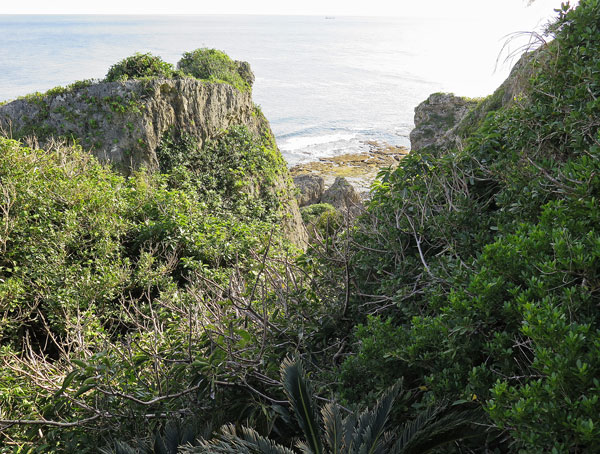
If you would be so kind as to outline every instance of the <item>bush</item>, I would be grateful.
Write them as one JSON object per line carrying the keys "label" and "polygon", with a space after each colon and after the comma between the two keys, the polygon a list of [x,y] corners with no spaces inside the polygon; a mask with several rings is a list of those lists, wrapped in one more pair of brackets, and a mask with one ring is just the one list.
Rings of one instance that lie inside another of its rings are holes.
{"label": "bush", "polygon": [[597,69],[600,63],[600,1],[582,0],[575,10],[563,4],[557,23],[548,30],[556,36],[531,61],[530,85],[520,102],[504,107],[471,124],[461,150],[421,149],[404,158],[396,170],[382,172],[367,213],[353,232],[352,266],[358,290],[353,307],[355,319],[367,321],[355,327],[355,350],[342,365],[342,389],[348,399],[359,400],[368,389],[382,388],[401,375],[409,386],[422,389],[432,402],[449,398],[484,402],[491,424],[509,433],[513,447],[501,442],[495,447],[525,454],[600,452],[599,398],[600,314],[597,295],[600,288],[600,211],[598,207],[600,162],[600,85]]}
{"label": "bush", "polygon": [[247,64],[235,62],[228,56],[224,53],[215,49],[201,48],[193,51],[184,53],[182,58],[178,63],[177,67],[183,72],[196,78],[213,82],[224,82],[229,84],[241,91],[246,91],[250,90],[253,80],[253,76]]}
{"label": "bush", "polygon": [[[61,147],[51,152],[24,148],[18,142],[0,138],[0,213],[3,213],[0,247],[0,419],[18,419],[76,421],[87,418],[94,407],[102,417],[95,423],[69,431],[48,428],[41,439],[37,430],[0,423],[0,454],[16,452],[6,442],[36,445],[35,452],[51,454],[68,452],[95,453],[106,434],[142,438],[158,423],[146,413],[203,413],[214,422],[216,413],[248,417],[252,408],[247,393],[235,387],[215,388],[210,381],[233,376],[224,363],[227,339],[216,331],[233,332],[242,356],[259,352],[251,346],[259,345],[252,322],[238,310],[238,300],[245,299],[243,306],[254,313],[275,314],[262,272],[270,257],[281,253],[279,228],[258,218],[273,218],[274,196],[263,202],[258,193],[243,199],[241,186],[255,180],[266,190],[274,183],[259,176],[273,176],[282,164],[274,150],[267,150],[243,129],[237,129],[206,145],[210,149],[194,161],[203,172],[196,174],[179,164],[172,176],[137,172],[125,179],[78,148]],[[217,175],[208,172],[215,152],[227,166],[214,170],[230,178],[218,180]],[[239,281],[240,294],[224,293],[233,280]],[[219,315],[212,322],[209,334],[203,327],[217,307]],[[270,362],[268,352],[260,351],[261,361]],[[274,354],[273,369],[276,373],[280,355]],[[159,354],[147,356],[149,345]],[[34,362],[24,351],[37,355]],[[228,149],[233,159],[225,162]]]}
{"label": "bush", "polygon": [[111,67],[108,72],[105,79],[107,82],[122,81],[146,77],[170,78],[174,75],[175,70],[172,64],[163,61],[161,57],[152,55],[151,53],[137,53],[132,56],[125,58]]}

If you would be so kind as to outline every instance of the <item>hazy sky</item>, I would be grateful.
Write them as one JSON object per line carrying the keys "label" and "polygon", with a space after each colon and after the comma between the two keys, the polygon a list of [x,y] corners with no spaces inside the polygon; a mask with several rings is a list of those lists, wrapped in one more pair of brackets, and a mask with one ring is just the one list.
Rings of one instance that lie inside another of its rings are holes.
{"label": "hazy sky", "polygon": [[0,5],[0,14],[60,14],[77,13],[138,14],[283,14],[330,15],[391,16],[430,16],[480,18],[485,17],[495,20],[513,20],[518,23],[524,19],[531,20],[549,15],[555,7],[560,6],[560,0],[536,0],[532,6],[527,7],[527,0],[352,0],[189,0],[106,0],[89,2],[84,0],[22,0],[18,1],[2,1]]}

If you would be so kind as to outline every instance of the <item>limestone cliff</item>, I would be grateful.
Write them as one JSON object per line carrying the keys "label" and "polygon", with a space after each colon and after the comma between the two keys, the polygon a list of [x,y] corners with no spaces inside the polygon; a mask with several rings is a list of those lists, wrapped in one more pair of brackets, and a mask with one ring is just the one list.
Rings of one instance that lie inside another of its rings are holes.
{"label": "limestone cliff", "polygon": [[83,147],[91,150],[101,161],[108,161],[124,172],[144,166],[153,170],[158,168],[156,149],[163,135],[170,131],[192,135],[202,142],[233,125],[244,125],[257,134],[270,131],[268,123],[253,104],[250,92],[242,92],[225,83],[210,83],[191,78],[173,79],[131,80],[123,82],[110,82],[93,84],[55,94],[31,95],[0,107],[0,127],[18,137],[34,135],[42,141],[51,136],[65,137],[78,139]]}
{"label": "limestone cliff", "polygon": [[533,68],[533,62],[540,58],[544,58],[543,47],[539,50],[524,54],[515,65],[509,76],[493,94],[480,100],[465,98],[446,93],[435,93],[415,108],[415,128],[410,132],[411,150],[417,150],[432,145],[444,149],[462,146],[462,140],[477,128],[476,127],[489,113],[513,102],[525,93]]}
{"label": "limestone cliff", "polygon": [[[0,131],[17,138],[36,137],[41,145],[52,138],[60,137],[77,141],[100,160],[109,163],[125,175],[141,167],[154,171],[159,169],[157,150],[165,135],[193,137],[200,147],[207,141],[233,126],[244,126],[256,136],[271,138],[272,147],[276,148],[268,122],[252,101],[251,91],[241,91],[226,83],[214,83],[187,77],[186,78],[129,80],[120,82],[80,83],[64,89],[55,89],[45,94],[34,94],[0,106]],[[281,201],[282,210],[281,218],[287,237],[296,244],[304,245],[306,237],[291,181],[285,167],[271,189]]]}

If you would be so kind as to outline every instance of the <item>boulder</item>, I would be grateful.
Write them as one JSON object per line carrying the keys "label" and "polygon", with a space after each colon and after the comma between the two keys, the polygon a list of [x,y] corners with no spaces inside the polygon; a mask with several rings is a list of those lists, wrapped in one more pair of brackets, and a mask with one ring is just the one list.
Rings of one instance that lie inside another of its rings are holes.
{"label": "boulder", "polygon": [[299,190],[299,194],[297,196],[298,205],[301,207],[318,203],[320,202],[325,189],[324,183],[324,179],[320,176],[313,174],[301,174],[293,177],[294,183]]}
{"label": "boulder", "polygon": [[360,213],[363,209],[362,199],[360,195],[352,185],[343,177],[337,177],[333,185],[324,192],[321,198],[321,203],[329,203],[341,212],[350,215],[350,217],[354,217]]}

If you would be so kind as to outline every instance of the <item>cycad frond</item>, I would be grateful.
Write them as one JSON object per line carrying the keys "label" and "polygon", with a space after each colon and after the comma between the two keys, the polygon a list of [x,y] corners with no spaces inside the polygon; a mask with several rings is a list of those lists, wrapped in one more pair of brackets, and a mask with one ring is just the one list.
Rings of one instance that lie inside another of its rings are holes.
{"label": "cycad frond", "polygon": [[346,417],[343,421],[343,425],[344,429],[343,431],[344,437],[344,446],[346,450],[343,452],[350,452],[354,435],[355,430],[357,423],[357,416],[353,413]]}
{"label": "cycad frond", "polygon": [[113,441],[113,448],[101,448],[100,451],[101,454],[148,454],[150,451],[146,445],[139,441],[137,448],[131,447],[128,443],[119,441]]}
{"label": "cycad frond", "polygon": [[242,427],[242,436],[244,440],[258,447],[261,454],[296,454],[291,450],[282,446],[271,440],[258,434],[255,430],[247,427]]}
{"label": "cycad frond", "polygon": [[293,451],[278,444],[273,441],[261,436],[252,429],[244,427],[239,435],[233,425],[227,425],[222,427],[221,434],[218,438],[208,441],[202,439],[197,447],[186,446],[182,448],[180,452],[184,454],[295,454]]}
{"label": "cycad frond", "polygon": [[167,422],[164,431],[164,435],[156,434],[154,446],[154,454],[177,454],[177,452],[181,437],[180,428],[176,421],[171,420]]}
{"label": "cycad frond", "polygon": [[358,424],[352,438],[352,445],[349,450],[349,453],[364,454],[374,454],[383,449],[382,438],[385,428],[393,403],[399,392],[399,386],[395,385],[378,401],[375,407],[372,411],[366,411],[361,414],[358,419]]}
{"label": "cycad frond", "polygon": [[321,411],[325,435],[324,434],[325,440],[330,450],[331,454],[340,454],[344,448],[344,426],[339,406],[333,403],[329,403],[323,407]]}
{"label": "cycad frond", "polygon": [[295,447],[303,454],[313,454],[313,452],[311,448],[306,442],[301,440],[297,440],[295,444]]}
{"label": "cycad frond", "polygon": [[473,422],[482,418],[481,409],[475,404],[470,405],[452,406],[444,406],[430,409],[425,411],[413,420],[403,425],[396,442],[392,449],[390,454],[421,454],[429,452],[433,449],[456,440],[481,435],[481,432],[474,429]]}
{"label": "cycad frond", "polygon": [[300,427],[304,433],[306,438],[306,442],[314,454],[323,454],[323,449],[319,429],[319,425],[310,387],[306,381],[304,371],[300,361],[295,361],[286,357],[281,366],[281,376],[285,391],[298,420]]}
{"label": "cycad frond", "polygon": [[410,448],[411,443],[413,443],[419,432],[426,428],[440,411],[440,408],[436,407],[431,407],[424,410],[419,413],[416,418],[407,422],[401,426],[398,436],[392,450],[392,454],[400,454],[406,452],[406,450]]}

